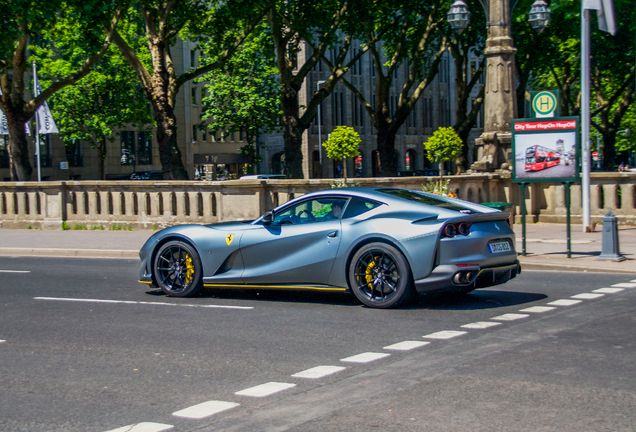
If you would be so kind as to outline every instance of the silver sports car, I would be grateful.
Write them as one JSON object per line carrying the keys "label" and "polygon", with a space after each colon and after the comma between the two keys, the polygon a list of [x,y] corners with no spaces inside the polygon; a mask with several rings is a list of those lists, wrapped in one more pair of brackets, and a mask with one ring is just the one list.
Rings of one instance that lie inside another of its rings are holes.
{"label": "silver sports car", "polygon": [[167,228],[151,236],[140,251],[141,262],[140,282],[161,288],[167,295],[179,297],[193,295],[204,287],[224,288],[228,287],[338,291],[350,291],[365,305],[378,308],[394,307],[407,301],[413,294],[449,291],[466,293],[475,289],[505,283],[521,271],[515,247],[515,236],[507,221],[509,213],[464,201],[406,189],[374,187],[327,190],[307,194],[283,204],[254,221],[222,223],[210,225],[184,225]]}

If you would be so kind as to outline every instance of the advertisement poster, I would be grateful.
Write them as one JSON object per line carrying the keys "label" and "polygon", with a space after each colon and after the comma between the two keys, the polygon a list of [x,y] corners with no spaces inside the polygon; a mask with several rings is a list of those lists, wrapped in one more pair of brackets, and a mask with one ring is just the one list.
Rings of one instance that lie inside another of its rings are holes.
{"label": "advertisement poster", "polygon": [[521,119],[513,120],[513,134],[512,149],[515,159],[513,165],[513,182],[579,182],[579,161],[580,157],[579,134],[579,117],[564,117],[566,118],[538,119]]}

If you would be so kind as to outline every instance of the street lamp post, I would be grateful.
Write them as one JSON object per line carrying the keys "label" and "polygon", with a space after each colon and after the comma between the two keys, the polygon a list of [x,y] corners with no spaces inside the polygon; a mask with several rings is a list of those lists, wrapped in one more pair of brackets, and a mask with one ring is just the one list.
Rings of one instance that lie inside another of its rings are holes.
{"label": "street lamp post", "polygon": [[[318,114],[317,118],[318,124],[318,149],[319,153],[320,175],[322,179],[322,145],[321,138],[322,140],[321,129],[321,121],[322,123],[321,114],[321,102],[318,107]],[[320,86],[326,83],[327,82],[323,80],[316,82],[317,93],[319,90]]]}
{"label": "street lamp post", "polygon": [[[486,13],[488,33],[484,54],[486,58],[486,83],[484,107],[484,131],[480,137],[474,141],[479,150],[479,160],[471,165],[471,171],[493,171],[497,169],[507,169],[512,162],[511,151],[512,136],[511,127],[512,119],[517,118],[517,110],[515,86],[515,71],[514,56],[516,52],[511,33],[511,0],[480,0]],[[464,0],[456,0],[451,7],[447,17],[450,26],[459,33],[468,25],[470,13]],[[549,23],[549,14],[544,0],[536,0],[532,7],[530,18],[535,20],[534,29],[540,31]]]}

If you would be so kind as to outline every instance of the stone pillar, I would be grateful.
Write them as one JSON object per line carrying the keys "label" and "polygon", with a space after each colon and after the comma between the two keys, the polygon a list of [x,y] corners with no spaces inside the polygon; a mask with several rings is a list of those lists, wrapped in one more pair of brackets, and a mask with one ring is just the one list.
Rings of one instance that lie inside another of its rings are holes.
{"label": "stone pillar", "polygon": [[516,51],[511,34],[511,15],[510,0],[489,0],[488,5],[488,36],[484,53],[486,60],[486,84],[484,110],[485,110],[484,131],[474,144],[478,147],[479,160],[471,166],[471,171],[493,171],[499,169],[508,169],[512,162],[511,147],[512,138],[511,127],[511,120],[517,117],[517,111],[515,85],[515,69],[514,58]]}

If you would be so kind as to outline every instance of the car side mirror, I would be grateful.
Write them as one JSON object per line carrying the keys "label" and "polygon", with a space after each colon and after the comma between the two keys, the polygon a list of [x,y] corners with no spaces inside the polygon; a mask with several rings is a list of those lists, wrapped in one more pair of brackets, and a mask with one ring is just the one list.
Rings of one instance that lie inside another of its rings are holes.
{"label": "car side mirror", "polygon": [[262,218],[263,224],[268,225],[274,222],[274,215],[272,211],[267,211],[263,216],[263,220]]}

